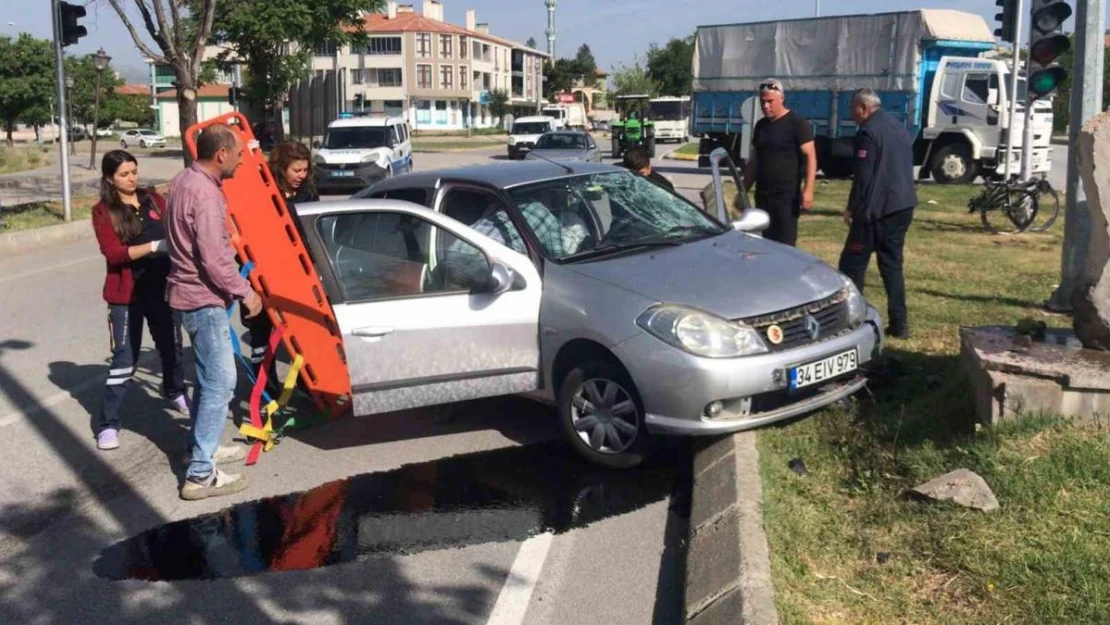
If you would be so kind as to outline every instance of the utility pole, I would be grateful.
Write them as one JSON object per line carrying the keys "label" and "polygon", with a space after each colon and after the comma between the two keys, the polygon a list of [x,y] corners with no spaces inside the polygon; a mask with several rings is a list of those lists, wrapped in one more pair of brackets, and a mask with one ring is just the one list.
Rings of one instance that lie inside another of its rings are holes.
{"label": "utility pole", "polygon": [[[1013,29],[1010,85],[1009,112],[1007,116],[1004,170],[1004,180],[1009,181],[1011,174],[1011,163],[1013,154],[1014,132],[1014,123],[1017,118],[1018,84],[1019,83],[1021,38],[1024,9],[1024,0],[1016,0],[1012,6],[1003,9],[1013,11],[1010,17],[1013,21]],[[1030,126],[1027,120],[1026,127]]]}
{"label": "utility pole", "polygon": [[62,185],[62,197],[64,221],[69,223],[72,219],[70,173],[69,169],[68,130],[69,121],[66,114],[66,80],[64,68],[63,41],[60,4],[59,0],[52,0],[52,6],[56,71],[56,86],[59,105],[58,114],[60,124],[60,154]]}
{"label": "utility pole", "polygon": [[1105,0],[1077,0],[1075,23],[1076,45],[1073,63],[1073,89],[1070,99],[1068,155],[1065,197],[1064,234],[1062,253],[1061,282],[1046,304],[1047,309],[1060,312],[1071,312],[1071,296],[1087,258],[1089,243],[1090,215],[1085,193],[1079,179],[1077,146],[1080,129],[1087,120],[1101,112],[1103,91],[1104,27],[1106,16]]}
{"label": "utility pole", "polygon": [[820,0],[815,0],[815,17],[820,17]]}

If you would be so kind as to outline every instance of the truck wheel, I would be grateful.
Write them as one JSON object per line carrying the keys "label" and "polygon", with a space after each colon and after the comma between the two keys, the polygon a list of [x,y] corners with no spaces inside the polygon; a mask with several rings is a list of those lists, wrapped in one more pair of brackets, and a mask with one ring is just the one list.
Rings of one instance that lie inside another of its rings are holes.
{"label": "truck wheel", "polygon": [[656,140],[653,136],[645,140],[645,148],[648,153],[649,158],[655,158],[656,154]]}
{"label": "truck wheel", "polygon": [[591,358],[571,369],[562,381],[558,401],[558,413],[561,429],[569,445],[578,453],[590,461],[611,468],[621,469],[634,467],[642,463],[649,455],[652,441],[645,424],[645,411],[634,384],[622,367],[610,360]]}
{"label": "truck wheel", "polygon": [[978,175],[977,164],[972,160],[969,150],[964,146],[957,144],[950,144],[941,148],[931,160],[931,172],[935,181],[941,184],[968,184]]}

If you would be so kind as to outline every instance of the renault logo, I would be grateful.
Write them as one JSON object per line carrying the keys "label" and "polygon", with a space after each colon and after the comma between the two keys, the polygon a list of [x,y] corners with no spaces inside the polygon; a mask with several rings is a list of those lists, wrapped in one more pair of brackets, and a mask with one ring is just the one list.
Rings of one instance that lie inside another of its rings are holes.
{"label": "renault logo", "polygon": [[805,328],[811,340],[815,340],[818,338],[820,331],[820,323],[816,318],[811,315],[806,315],[805,320]]}

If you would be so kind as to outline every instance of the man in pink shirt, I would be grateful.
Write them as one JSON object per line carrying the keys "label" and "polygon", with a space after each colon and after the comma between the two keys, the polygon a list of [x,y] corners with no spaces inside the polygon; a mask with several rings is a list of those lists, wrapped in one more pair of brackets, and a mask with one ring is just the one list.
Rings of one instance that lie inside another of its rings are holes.
{"label": "man in pink shirt", "polygon": [[215,462],[233,460],[236,452],[219,446],[228,405],[233,398],[237,380],[227,307],[236,299],[248,310],[248,319],[261,312],[261,300],[238,271],[226,226],[226,201],[222,191],[222,180],[233,177],[242,157],[242,141],[228,126],[215,125],[207,128],[197,137],[197,160],[173,179],[169,191],[166,228],[171,265],[167,289],[170,307],[180,312],[182,326],[188,333],[194,349],[197,385],[192,404],[192,456],[180,494],[183,499],[196,500],[243,491],[247,485],[245,476],[221,472]]}

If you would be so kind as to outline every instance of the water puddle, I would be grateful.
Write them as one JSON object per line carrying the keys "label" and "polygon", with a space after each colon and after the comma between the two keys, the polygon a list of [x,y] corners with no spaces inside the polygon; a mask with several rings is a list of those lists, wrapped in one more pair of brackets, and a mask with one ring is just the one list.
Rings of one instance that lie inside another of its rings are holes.
{"label": "water puddle", "polygon": [[[157,527],[106,549],[94,563],[95,574],[109,579],[174,580],[242,577],[266,572],[312,569],[351,561],[362,555],[410,553],[493,542],[520,541],[544,531],[560,533],[641,508],[670,496],[688,460],[675,450],[662,451],[641,468],[615,472],[584,462],[563,444],[547,443],[457,456],[430,462],[406,465],[392,471],[366,474],[328,483],[308,491],[244,503],[222,511]],[[672,510],[689,503],[672,497]]]}

